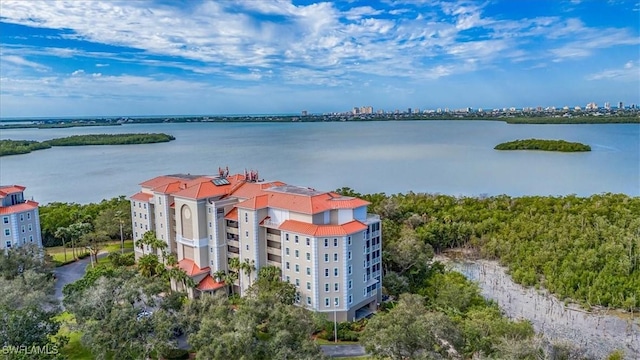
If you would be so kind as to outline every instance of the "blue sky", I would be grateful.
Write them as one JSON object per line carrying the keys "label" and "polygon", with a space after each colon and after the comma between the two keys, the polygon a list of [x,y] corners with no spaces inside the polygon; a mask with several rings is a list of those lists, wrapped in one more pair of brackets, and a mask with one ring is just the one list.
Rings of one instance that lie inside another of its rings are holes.
{"label": "blue sky", "polygon": [[355,106],[371,105],[376,109],[494,108],[536,106],[584,106],[587,102],[640,103],[640,2],[612,0],[494,0],[478,1],[402,0],[326,2],[249,0],[193,1],[1,1],[0,6],[0,117],[95,116],[194,114],[248,114],[346,111]]}

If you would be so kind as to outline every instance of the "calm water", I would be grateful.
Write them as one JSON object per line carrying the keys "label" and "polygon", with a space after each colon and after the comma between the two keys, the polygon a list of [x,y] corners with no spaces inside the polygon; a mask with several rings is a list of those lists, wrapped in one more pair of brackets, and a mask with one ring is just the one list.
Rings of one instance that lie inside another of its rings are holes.
{"label": "calm water", "polygon": [[[0,158],[0,184],[22,184],[28,187],[26,195],[44,203],[58,201],[86,203],[138,191],[138,183],[158,175],[174,173],[215,174],[219,166],[229,166],[231,172],[242,172],[246,169],[258,169],[262,178],[327,190],[348,186],[362,193],[378,192],[393,193],[412,191],[461,195],[555,195],[576,194],[586,196],[596,193],[611,192],[640,196],[640,126],[636,124],[580,125],[509,125],[501,122],[459,121],[409,121],[405,122],[323,123],[293,123],[251,124],[245,123],[137,124],[112,127],[1,130],[0,139],[43,140],[77,134],[104,133],[162,132],[174,135],[178,139],[169,143],[143,145],[59,147],[26,154]],[[504,152],[492,150],[500,142],[526,138],[562,139],[590,144],[593,151],[586,153],[568,153],[508,151]]]}

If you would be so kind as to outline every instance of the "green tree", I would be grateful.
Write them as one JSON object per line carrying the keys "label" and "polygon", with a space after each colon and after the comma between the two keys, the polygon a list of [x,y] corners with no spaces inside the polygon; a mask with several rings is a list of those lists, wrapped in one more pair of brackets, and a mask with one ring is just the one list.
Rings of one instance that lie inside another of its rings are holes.
{"label": "green tree", "polygon": [[387,313],[379,314],[370,320],[360,338],[366,350],[377,358],[400,360],[422,358],[426,359],[450,353],[456,353],[461,343],[461,339],[458,328],[445,314],[428,311],[424,304],[424,300],[421,296],[410,294],[402,294],[396,306]]}

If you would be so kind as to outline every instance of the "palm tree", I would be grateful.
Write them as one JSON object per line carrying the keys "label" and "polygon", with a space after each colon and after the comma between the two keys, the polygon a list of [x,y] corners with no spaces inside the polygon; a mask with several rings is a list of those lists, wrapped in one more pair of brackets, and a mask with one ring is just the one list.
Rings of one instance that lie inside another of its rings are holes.
{"label": "palm tree", "polygon": [[67,261],[66,248],[66,244],[65,240],[69,235],[69,229],[65,227],[58,227],[56,231],[54,237],[62,239],[64,255],[64,259],[65,263]]}
{"label": "palm tree", "polygon": [[213,275],[214,279],[218,282],[220,282],[224,281],[226,274],[223,270],[219,270],[213,273]]}
{"label": "palm tree", "polygon": [[247,257],[241,265],[243,271],[245,272],[249,279],[249,285],[251,285],[251,276],[252,272],[256,269],[255,264],[255,260],[250,260]]}
{"label": "palm tree", "polygon": [[150,277],[156,273],[158,269],[158,265],[161,265],[158,260],[156,256],[150,255],[144,255],[139,259],[138,264],[138,268],[141,275],[148,277]]}
{"label": "palm tree", "polygon": [[228,272],[225,276],[224,280],[225,284],[229,286],[231,290],[231,295],[235,294],[234,293],[234,287],[235,283],[238,279],[238,273],[236,272]]}

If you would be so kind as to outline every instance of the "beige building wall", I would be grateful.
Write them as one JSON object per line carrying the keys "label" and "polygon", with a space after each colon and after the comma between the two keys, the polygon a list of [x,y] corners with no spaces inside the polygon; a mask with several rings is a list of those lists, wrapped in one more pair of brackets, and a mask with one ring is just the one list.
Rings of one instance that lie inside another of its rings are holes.
{"label": "beige building wall", "polygon": [[8,214],[4,214],[0,216],[0,249],[15,248],[30,244],[36,245],[40,247],[42,246],[39,218],[39,212],[37,207],[35,209]]}

